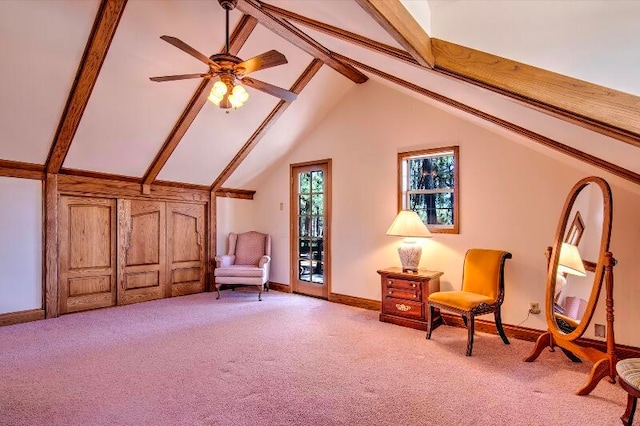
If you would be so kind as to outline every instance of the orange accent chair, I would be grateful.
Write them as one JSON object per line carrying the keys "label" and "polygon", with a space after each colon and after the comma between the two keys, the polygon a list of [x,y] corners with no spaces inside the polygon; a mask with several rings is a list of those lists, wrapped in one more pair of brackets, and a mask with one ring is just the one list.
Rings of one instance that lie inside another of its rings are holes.
{"label": "orange accent chair", "polygon": [[504,343],[510,344],[504,332],[501,319],[501,308],[504,298],[504,267],[506,260],[512,258],[511,253],[497,250],[475,249],[469,249],[465,256],[461,291],[443,291],[430,294],[427,304],[427,313],[428,319],[426,339],[430,339],[433,328],[434,310],[437,308],[441,310],[450,311],[461,315],[464,323],[468,330],[468,334],[466,356],[471,356],[472,352],[475,326],[474,320],[476,316],[494,312],[496,328]]}

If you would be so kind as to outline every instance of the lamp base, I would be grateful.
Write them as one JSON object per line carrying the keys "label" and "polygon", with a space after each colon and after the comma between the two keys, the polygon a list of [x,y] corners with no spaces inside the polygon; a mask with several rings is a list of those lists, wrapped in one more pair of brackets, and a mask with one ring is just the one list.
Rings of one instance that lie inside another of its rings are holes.
{"label": "lamp base", "polygon": [[422,252],[422,246],[414,241],[405,241],[398,247],[398,252],[402,266],[403,272],[417,272]]}

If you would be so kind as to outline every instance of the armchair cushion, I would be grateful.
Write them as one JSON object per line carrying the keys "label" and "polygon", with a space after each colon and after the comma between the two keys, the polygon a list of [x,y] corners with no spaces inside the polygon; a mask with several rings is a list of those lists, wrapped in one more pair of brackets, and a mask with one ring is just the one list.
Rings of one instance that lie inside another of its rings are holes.
{"label": "armchair cushion", "polygon": [[237,238],[235,254],[236,257],[235,264],[240,265],[258,265],[260,260],[265,253],[266,235],[258,232],[248,232],[246,233],[238,234]]}
{"label": "armchair cushion", "polygon": [[240,265],[232,265],[225,267],[220,267],[215,269],[214,274],[215,277],[262,277],[265,273],[265,269],[254,266]]}

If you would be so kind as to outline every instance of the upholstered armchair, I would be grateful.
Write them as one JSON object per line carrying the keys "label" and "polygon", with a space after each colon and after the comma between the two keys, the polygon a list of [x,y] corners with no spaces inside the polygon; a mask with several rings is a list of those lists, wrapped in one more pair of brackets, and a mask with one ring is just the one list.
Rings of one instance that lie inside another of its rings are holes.
{"label": "upholstered armchair", "polygon": [[428,322],[426,339],[430,339],[433,328],[434,308],[460,314],[465,325],[468,329],[468,334],[466,355],[471,357],[473,345],[475,324],[474,320],[476,316],[493,312],[497,331],[505,344],[510,344],[504,332],[501,319],[501,308],[504,298],[504,265],[507,259],[513,258],[511,253],[497,250],[475,249],[469,249],[465,256],[461,291],[445,291],[430,293],[427,305]]}
{"label": "upholstered armchair", "polygon": [[271,240],[270,235],[252,231],[240,234],[230,233],[228,237],[228,250],[226,255],[215,256],[216,266],[214,273],[214,283],[218,294],[216,299],[220,299],[220,285],[252,285],[257,287],[259,292],[258,299],[261,300],[263,288],[268,289],[269,272],[271,257]]}

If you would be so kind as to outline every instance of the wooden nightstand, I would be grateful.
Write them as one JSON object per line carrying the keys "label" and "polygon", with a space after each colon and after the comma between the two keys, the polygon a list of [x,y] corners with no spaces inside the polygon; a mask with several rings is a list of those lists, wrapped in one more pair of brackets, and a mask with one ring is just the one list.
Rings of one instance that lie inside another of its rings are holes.
{"label": "wooden nightstand", "polygon": [[[440,277],[443,272],[420,269],[417,273],[411,272],[403,272],[399,266],[376,271],[381,277],[382,298],[380,320],[381,321],[422,330],[427,330],[427,321],[426,304],[429,294],[440,290]],[[434,328],[443,322],[437,309],[434,318]]]}

